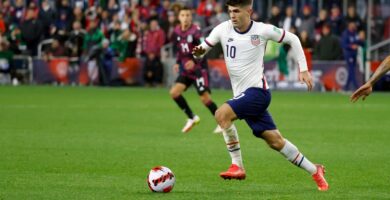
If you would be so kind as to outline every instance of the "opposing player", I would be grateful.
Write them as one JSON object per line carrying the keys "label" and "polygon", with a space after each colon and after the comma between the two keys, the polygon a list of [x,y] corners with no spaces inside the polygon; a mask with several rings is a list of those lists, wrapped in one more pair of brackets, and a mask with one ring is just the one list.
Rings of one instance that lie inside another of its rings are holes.
{"label": "opposing player", "polygon": [[356,102],[361,96],[363,101],[365,98],[371,94],[373,85],[385,74],[389,71],[390,71],[390,56],[388,56],[380,65],[371,78],[363,85],[359,88],[351,95],[350,99],[352,102]]}
{"label": "opposing player", "polygon": [[[213,116],[217,110],[217,106],[211,99],[208,77],[207,64],[205,59],[195,60],[191,52],[192,48],[201,43],[201,33],[200,28],[192,23],[192,11],[187,7],[182,7],[178,16],[180,23],[175,29],[172,37],[172,41],[177,48],[177,60],[174,69],[179,72],[179,76],[170,91],[170,95],[180,108],[184,111],[188,118],[186,123],[182,130],[183,134],[189,132],[192,128],[192,127],[200,122],[200,117],[194,114],[182,94],[186,89],[192,85],[194,85],[198,93],[203,104],[209,109]],[[221,133],[222,129],[218,126],[213,133]]]}
{"label": "opposing player", "polygon": [[258,22],[251,21],[250,17],[252,13],[252,0],[227,0],[227,3],[230,20],[222,23],[215,27],[203,43],[192,50],[195,57],[199,57],[203,55],[216,44],[220,41],[224,51],[224,57],[231,81],[234,97],[218,108],[215,117],[218,123],[223,128],[223,134],[226,145],[232,159],[232,164],[227,171],[220,173],[220,176],[225,179],[245,179],[246,175],[241,155],[239,139],[236,128],[232,121],[239,119],[244,119],[252,130],[255,136],[261,138],[273,149],[279,152],[287,159],[297,166],[311,174],[318,187],[319,190],[324,191],[328,190],[328,184],[324,177],[325,171],[323,165],[316,165],[311,162],[300,152],[296,146],[282,136],[274,123],[270,114],[267,109],[271,100],[271,95],[263,73],[264,69],[263,64],[263,58],[267,41],[271,40],[279,42],[288,43],[291,47],[300,66],[300,81],[308,86],[308,90],[311,90],[313,86],[312,78],[308,70],[303,50],[298,37],[291,33],[270,25]]}

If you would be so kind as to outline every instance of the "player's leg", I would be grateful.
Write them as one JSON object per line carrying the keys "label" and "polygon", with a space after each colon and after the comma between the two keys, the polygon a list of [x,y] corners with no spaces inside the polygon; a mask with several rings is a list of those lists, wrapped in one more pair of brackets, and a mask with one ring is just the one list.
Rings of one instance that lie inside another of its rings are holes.
{"label": "player's leg", "polygon": [[[207,107],[213,116],[215,116],[215,113],[217,109],[217,105],[213,101],[211,97],[211,94],[207,91],[206,91],[200,95],[200,99],[203,104]],[[214,130],[213,133],[219,134],[222,133],[223,130],[222,129],[218,124],[217,126]]]}
{"label": "player's leg", "polygon": [[245,179],[246,174],[244,168],[242,159],[240,146],[239,139],[236,127],[234,126],[233,121],[238,118],[235,113],[229,104],[224,103],[221,107],[217,109],[215,117],[219,125],[223,130],[223,134],[226,145],[232,160],[232,164],[228,170],[224,172],[220,173],[220,176],[225,179]]}
{"label": "player's leg", "polygon": [[[208,75],[207,70],[204,70],[204,69],[197,72],[197,78],[195,81],[194,85],[200,97],[201,102],[207,107],[213,116],[214,116],[217,109],[217,105],[213,101],[211,97],[211,91],[209,87]],[[222,128],[218,125],[214,131],[212,132],[217,133],[222,133]]]}
{"label": "player's leg", "polygon": [[279,152],[288,160],[295,165],[301,168],[310,173],[317,184],[319,190],[324,191],[328,189],[328,185],[324,177],[325,170],[323,166],[314,164],[300,152],[296,146],[282,136],[278,129],[273,130],[267,130],[262,133],[261,136],[271,148]]}
{"label": "player's leg", "polygon": [[172,87],[170,91],[170,94],[173,100],[174,100],[181,110],[183,110],[186,115],[187,115],[188,119],[185,125],[181,131],[185,133],[190,131],[194,125],[195,125],[200,122],[200,118],[194,114],[182,94],[186,89],[188,86],[184,83],[186,82],[185,78],[179,76],[176,82]]}

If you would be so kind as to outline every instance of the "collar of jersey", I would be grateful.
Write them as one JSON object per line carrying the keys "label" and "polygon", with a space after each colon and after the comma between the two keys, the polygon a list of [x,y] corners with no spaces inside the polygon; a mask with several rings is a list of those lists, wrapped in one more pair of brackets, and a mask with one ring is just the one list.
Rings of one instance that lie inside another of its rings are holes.
{"label": "collar of jersey", "polygon": [[237,29],[233,28],[235,31],[236,32],[239,34],[246,34],[248,31],[249,33],[249,31],[251,28],[253,24],[253,20],[252,19],[250,25],[246,31],[242,32],[238,31]]}

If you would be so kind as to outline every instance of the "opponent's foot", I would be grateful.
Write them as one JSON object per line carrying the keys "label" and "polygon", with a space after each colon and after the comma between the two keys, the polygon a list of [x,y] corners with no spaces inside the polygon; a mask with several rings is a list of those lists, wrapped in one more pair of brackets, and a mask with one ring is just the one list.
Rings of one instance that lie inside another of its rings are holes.
{"label": "opponent's foot", "polygon": [[217,134],[221,134],[223,131],[223,130],[218,124],[217,127],[214,129],[213,133]]}
{"label": "opponent's foot", "polygon": [[317,164],[316,163],[317,171],[316,173],[312,175],[313,179],[316,183],[318,187],[318,190],[323,191],[327,191],[329,187],[327,182],[324,176],[325,174],[325,167],[321,165]]}
{"label": "opponent's foot", "polygon": [[199,116],[195,115],[192,119],[187,119],[187,121],[185,125],[182,130],[183,133],[186,133],[190,131],[193,127],[194,126],[197,124],[199,124],[200,120]]}
{"label": "opponent's foot", "polygon": [[234,164],[232,164],[227,171],[223,172],[220,173],[220,176],[224,179],[234,179],[241,180],[245,179],[246,175],[245,170]]}

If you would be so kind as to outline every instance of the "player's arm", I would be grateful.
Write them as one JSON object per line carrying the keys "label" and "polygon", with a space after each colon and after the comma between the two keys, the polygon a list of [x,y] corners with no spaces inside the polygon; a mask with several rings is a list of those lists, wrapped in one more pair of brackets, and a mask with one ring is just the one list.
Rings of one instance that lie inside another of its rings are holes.
{"label": "player's arm", "polygon": [[265,29],[264,34],[268,40],[269,39],[275,41],[279,43],[286,43],[290,45],[294,56],[298,63],[300,72],[300,76],[299,78],[301,82],[306,84],[308,87],[308,91],[312,90],[313,86],[313,81],[311,76],[308,70],[307,64],[303,49],[299,39],[296,35],[292,33],[276,27],[272,25],[265,24]]}
{"label": "player's arm", "polygon": [[352,102],[356,102],[361,96],[363,101],[366,97],[369,96],[372,91],[372,88],[375,83],[385,74],[389,71],[390,71],[390,56],[388,56],[380,65],[371,78],[363,85],[358,89],[351,95],[350,99]]}
{"label": "player's arm", "polygon": [[219,42],[220,42],[221,35],[219,34],[221,33],[223,28],[226,23],[221,23],[221,24],[214,28],[211,32],[209,36],[199,45],[194,47],[192,51],[193,56],[197,59],[201,58]]}

